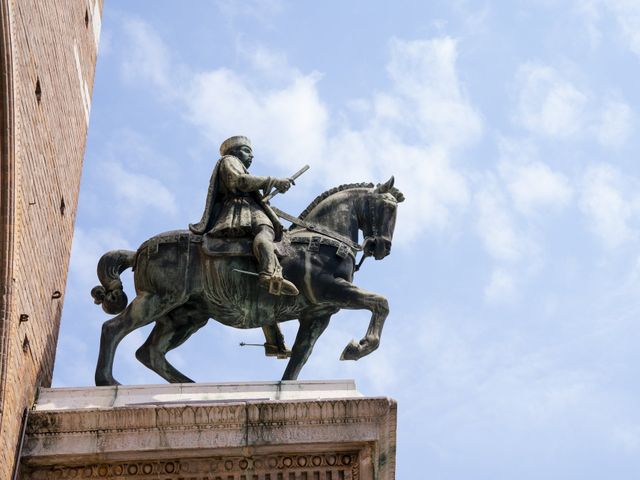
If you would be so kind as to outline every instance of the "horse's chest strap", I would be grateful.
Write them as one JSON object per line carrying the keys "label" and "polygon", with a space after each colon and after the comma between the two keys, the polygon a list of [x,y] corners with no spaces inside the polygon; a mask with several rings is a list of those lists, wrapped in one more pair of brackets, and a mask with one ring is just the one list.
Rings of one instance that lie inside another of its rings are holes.
{"label": "horse's chest strap", "polygon": [[319,251],[320,245],[327,245],[336,248],[336,255],[341,258],[351,257],[355,260],[356,253],[348,245],[333,239],[317,235],[305,236],[291,237],[291,243],[304,244],[308,244],[307,251],[314,252]]}

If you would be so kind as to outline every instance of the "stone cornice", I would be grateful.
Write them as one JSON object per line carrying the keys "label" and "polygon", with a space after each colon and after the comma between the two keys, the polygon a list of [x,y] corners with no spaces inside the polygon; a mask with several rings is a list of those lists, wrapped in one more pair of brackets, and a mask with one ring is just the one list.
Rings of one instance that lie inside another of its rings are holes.
{"label": "stone cornice", "polygon": [[306,454],[320,452],[323,459],[332,452],[338,455],[350,455],[351,460],[369,469],[374,478],[387,479],[395,470],[396,402],[388,398],[360,397],[349,398],[306,400],[233,401],[222,403],[207,403],[151,405],[144,404],[110,408],[63,410],[33,410],[30,416],[22,463],[28,471],[52,473],[56,465],[81,469],[89,478],[106,469],[111,472],[134,464],[155,473],[163,467],[159,460],[176,462],[183,468],[194,468],[201,473],[199,459],[236,458],[235,468],[262,456],[271,455],[273,462],[307,462],[318,461]]}

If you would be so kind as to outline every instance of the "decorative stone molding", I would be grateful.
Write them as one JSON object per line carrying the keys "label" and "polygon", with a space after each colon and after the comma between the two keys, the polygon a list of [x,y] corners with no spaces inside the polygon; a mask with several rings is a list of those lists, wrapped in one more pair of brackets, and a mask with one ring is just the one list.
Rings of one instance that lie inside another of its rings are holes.
{"label": "decorative stone molding", "polygon": [[[142,403],[111,407],[66,409],[60,399],[61,409],[54,410],[44,394],[41,400],[47,409],[40,410],[38,404],[30,416],[22,462],[22,477],[35,479],[98,478],[248,480],[393,479],[395,470],[395,443],[396,403],[388,398],[361,397],[288,400],[220,400],[215,403],[204,401],[191,402],[176,400],[159,404]],[[312,394],[312,387],[308,386],[307,394]]]}
{"label": "decorative stone molding", "polygon": [[133,461],[85,464],[66,466],[56,466],[31,470],[28,475],[35,480],[129,478],[141,480],[197,478],[214,480],[283,479],[320,479],[357,480],[361,478],[358,451],[332,451],[303,454],[282,454],[243,456],[224,456],[190,459],[169,459],[146,461]]}

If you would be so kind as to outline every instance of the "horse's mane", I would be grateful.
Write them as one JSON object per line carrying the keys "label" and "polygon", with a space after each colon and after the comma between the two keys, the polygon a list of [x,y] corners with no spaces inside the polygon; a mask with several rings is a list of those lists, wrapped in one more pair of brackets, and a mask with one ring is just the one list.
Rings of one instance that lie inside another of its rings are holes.
{"label": "horse's mane", "polygon": [[332,188],[317,196],[309,205],[299,216],[298,219],[304,220],[307,215],[322,201],[328,197],[334,194],[345,190],[357,188],[373,188],[375,184],[367,182],[357,183],[345,184]]}

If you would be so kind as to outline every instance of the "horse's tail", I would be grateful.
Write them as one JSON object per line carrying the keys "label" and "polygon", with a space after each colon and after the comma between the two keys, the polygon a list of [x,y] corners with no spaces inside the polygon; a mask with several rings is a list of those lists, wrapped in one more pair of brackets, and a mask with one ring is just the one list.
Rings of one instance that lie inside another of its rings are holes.
{"label": "horse's tail", "polygon": [[91,294],[96,304],[101,305],[104,311],[109,314],[117,314],[124,310],[128,303],[128,299],[121,282],[120,275],[123,271],[134,266],[136,252],[125,250],[116,250],[105,253],[100,259],[97,266],[97,274],[101,285],[96,286],[91,290]]}

